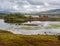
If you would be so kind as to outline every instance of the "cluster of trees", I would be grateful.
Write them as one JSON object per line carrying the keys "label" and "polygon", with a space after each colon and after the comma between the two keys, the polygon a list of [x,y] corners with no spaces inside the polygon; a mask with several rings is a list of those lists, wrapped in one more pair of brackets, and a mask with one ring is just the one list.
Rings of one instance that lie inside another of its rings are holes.
{"label": "cluster of trees", "polygon": [[10,23],[21,23],[29,21],[38,21],[39,19],[40,18],[30,16],[26,16],[23,14],[8,14],[4,16],[4,18],[5,22]]}
{"label": "cluster of trees", "polygon": [[38,17],[40,18],[36,17],[28,16],[28,17],[23,14],[6,14],[4,17],[5,22],[12,23],[21,23],[29,21],[60,21],[60,18],[49,18],[46,16]]}
{"label": "cluster of trees", "polygon": [[27,17],[22,14],[9,14],[4,17],[5,22],[12,23],[19,23],[26,22],[27,21]]}
{"label": "cluster of trees", "polygon": [[50,18],[47,16],[42,16],[44,17],[39,17],[39,20],[42,21],[60,21],[60,18]]}

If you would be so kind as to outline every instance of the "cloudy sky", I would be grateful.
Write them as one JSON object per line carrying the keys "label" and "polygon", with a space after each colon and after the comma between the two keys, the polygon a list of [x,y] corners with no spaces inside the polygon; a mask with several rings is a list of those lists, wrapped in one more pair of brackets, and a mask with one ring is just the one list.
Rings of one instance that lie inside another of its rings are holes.
{"label": "cloudy sky", "polygon": [[49,10],[54,9],[60,9],[60,0],[0,0],[0,11],[3,10],[8,10],[9,11],[10,10],[12,12],[37,12]]}

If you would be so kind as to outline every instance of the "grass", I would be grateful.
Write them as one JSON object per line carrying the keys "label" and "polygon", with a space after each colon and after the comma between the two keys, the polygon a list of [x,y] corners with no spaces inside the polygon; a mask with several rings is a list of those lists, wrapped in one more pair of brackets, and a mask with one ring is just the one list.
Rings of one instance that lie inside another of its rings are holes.
{"label": "grass", "polygon": [[45,29],[48,29],[55,28],[53,29],[60,28],[60,24],[50,24],[50,25],[45,27]]}
{"label": "grass", "polygon": [[51,24],[51,27],[56,28],[60,28],[60,24]]}
{"label": "grass", "polygon": [[36,30],[40,29],[40,27],[36,27],[38,26],[34,27],[30,26],[32,27],[22,27],[19,29],[28,30]]}
{"label": "grass", "polygon": [[2,33],[0,32],[1,33],[0,36],[0,46],[60,46],[60,41],[59,41],[57,36],[56,36],[48,35],[50,36],[46,35],[25,35],[17,34],[7,33],[9,32]]}
{"label": "grass", "polygon": [[0,45],[3,46],[60,46],[60,40],[59,42],[56,36],[49,36],[37,35],[23,35],[11,34],[0,34]]}
{"label": "grass", "polygon": [[4,30],[0,30],[0,34],[4,34],[7,33],[10,34],[8,33],[12,34],[12,32],[9,32]]}
{"label": "grass", "polygon": [[25,24],[23,25],[30,26],[39,26],[36,24]]}

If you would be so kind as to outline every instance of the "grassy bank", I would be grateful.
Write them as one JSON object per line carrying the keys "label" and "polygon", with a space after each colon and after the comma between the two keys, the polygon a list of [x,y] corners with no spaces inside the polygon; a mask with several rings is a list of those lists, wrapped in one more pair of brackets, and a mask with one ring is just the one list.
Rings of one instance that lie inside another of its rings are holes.
{"label": "grassy bank", "polygon": [[20,35],[8,34],[0,34],[0,45],[3,46],[60,46],[60,40],[59,42],[56,36],[47,36],[35,35],[27,36],[29,35]]}
{"label": "grassy bank", "polygon": [[0,34],[7,34],[5,33],[9,34],[13,34],[14,33],[10,32],[4,30],[0,30]]}
{"label": "grassy bank", "polygon": [[[9,32],[1,31],[0,29],[0,46],[60,46],[60,41],[59,41],[57,36],[53,36],[41,35],[22,35],[18,34],[17,36],[17,34],[13,34]],[[3,34],[3,32],[4,32],[4,33]]]}

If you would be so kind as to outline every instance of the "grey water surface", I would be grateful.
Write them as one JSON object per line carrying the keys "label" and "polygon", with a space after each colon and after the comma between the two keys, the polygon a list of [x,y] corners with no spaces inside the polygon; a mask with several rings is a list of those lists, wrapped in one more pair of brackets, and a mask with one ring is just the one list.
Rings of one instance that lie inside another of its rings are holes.
{"label": "grey water surface", "polygon": [[[60,22],[59,21],[55,22],[49,21],[38,21],[26,22],[22,24],[38,24],[39,29],[35,30],[31,29],[33,30],[25,30],[20,28],[27,27],[33,28],[35,26],[31,26],[21,25],[17,25],[13,24],[5,23],[3,19],[0,19],[0,29],[2,30],[6,30],[14,33],[15,34],[19,34],[30,35],[34,34],[32,35],[41,34],[46,35],[44,34],[53,35],[60,34],[60,28],[53,29],[55,28],[49,29],[47,29],[43,28],[51,24],[60,24]],[[41,28],[40,29],[40,27],[41,27]],[[45,34],[45,32],[46,32],[46,33]]]}

